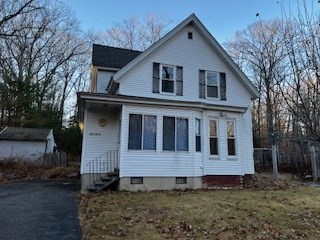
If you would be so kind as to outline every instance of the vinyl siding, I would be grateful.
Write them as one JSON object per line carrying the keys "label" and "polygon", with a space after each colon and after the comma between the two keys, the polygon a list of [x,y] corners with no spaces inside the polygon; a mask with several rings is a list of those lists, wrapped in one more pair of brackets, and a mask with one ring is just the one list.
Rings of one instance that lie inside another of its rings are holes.
{"label": "vinyl siding", "polygon": [[[112,150],[116,150],[118,147],[118,137],[119,115],[117,112],[113,112],[105,110],[103,108],[100,104],[100,108],[90,108],[90,110],[85,110],[83,137],[82,155],[81,174],[90,172],[89,171],[87,163],[95,159],[108,151]],[[104,127],[99,126],[99,120],[103,118],[107,121],[107,125]]]}
{"label": "vinyl siding", "polygon": [[[244,157],[241,148],[241,138],[240,123],[242,118],[241,114],[230,113],[226,112],[221,117],[220,113],[210,111],[205,112],[204,125],[204,168],[205,170],[204,175],[243,175],[242,166],[242,161]],[[218,123],[218,142],[219,156],[210,156],[209,130],[209,120],[214,118]],[[236,129],[235,128],[236,144],[236,156],[228,156],[227,133],[227,128],[226,121],[231,120],[235,121]]]}
{"label": "vinyl siding", "polygon": [[97,79],[96,92],[99,93],[107,93],[106,89],[109,83],[111,77],[114,73],[115,72],[107,71],[103,71],[98,69],[97,72]]}
{"label": "vinyl siding", "polygon": [[46,142],[28,141],[18,141],[0,140],[0,158],[15,158],[19,160],[29,160],[33,161],[38,159],[39,158],[45,153],[46,147]]}
{"label": "vinyl siding", "polygon": [[[192,176],[215,175],[242,175],[250,172],[253,165],[253,160],[250,156],[251,150],[243,151],[242,148],[247,148],[243,142],[250,141],[250,135],[241,136],[243,135],[242,127],[250,121],[250,110],[248,110],[249,114],[226,113],[220,117],[220,112],[208,111],[203,112],[191,110],[184,110],[165,108],[154,108],[139,106],[131,106],[127,105],[123,107],[122,118],[121,158],[120,177],[140,176],[144,177],[151,176],[160,176],[164,177],[181,176],[191,177]],[[128,150],[128,139],[129,113],[151,115],[157,115],[157,135],[156,150]],[[189,119],[189,150],[186,152],[162,151],[162,146],[163,116],[185,117]],[[219,158],[211,158],[209,154],[209,135],[208,120],[211,118],[216,119],[218,123],[219,153]],[[236,156],[227,156],[227,139],[226,120],[234,120],[236,124]],[[202,118],[202,134],[201,138],[202,144],[202,153],[195,152],[195,118]]]}
{"label": "vinyl siding", "polygon": [[[200,112],[165,108],[155,108],[131,106],[127,106],[123,107],[122,124],[122,133],[123,133],[121,145],[121,158],[120,177],[136,176],[202,176],[202,160],[201,153],[196,153],[194,147],[195,143],[194,131],[195,117],[201,116]],[[128,138],[129,116],[130,113],[150,115],[157,115],[157,129],[156,150],[128,150]],[[189,139],[189,146],[188,151],[162,151],[163,116],[182,117],[188,119]]]}
{"label": "vinyl siding", "polygon": [[52,153],[56,144],[54,140],[53,131],[51,130],[48,135],[47,140],[46,153]]}
{"label": "vinyl siding", "polygon": [[246,112],[243,116],[241,124],[241,137],[242,135],[241,144],[241,149],[243,158],[242,165],[243,173],[246,174],[254,174],[254,167],[253,150],[253,146],[252,125],[252,115],[250,109],[246,111]]}
{"label": "vinyl siding", "polygon": [[[250,95],[239,80],[235,76],[226,65],[192,26],[187,26],[170,39],[165,44],[161,46],[144,59],[135,67],[129,71],[119,80],[120,84],[119,93],[124,95],[148,97],[176,100],[193,101],[201,101],[216,104],[238,106],[248,106],[250,103]],[[179,96],[162,94],[152,92],[152,63],[155,62],[183,67],[183,96]],[[226,73],[227,89],[227,101],[203,99],[199,99],[199,69],[216,71]],[[193,31],[193,40],[187,38],[188,31]]]}

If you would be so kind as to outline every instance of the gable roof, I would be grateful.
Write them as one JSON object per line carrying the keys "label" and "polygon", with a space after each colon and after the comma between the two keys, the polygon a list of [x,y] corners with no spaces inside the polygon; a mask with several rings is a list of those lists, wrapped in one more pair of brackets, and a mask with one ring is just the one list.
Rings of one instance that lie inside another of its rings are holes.
{"label": "gable roof", "polygon": [[0,140],[7,140],[26,141],[47,141],[47,138],[51,130],[51,129],[28,128],[11,127],[5,127],[0,133]]}
{"label": "gable roof", "polygon": [[114,68],[121,68],[123,67],[139,55],[142,53],[139,51],[132,50],[101,45],[95,44],[93,44],[92,61],[93,66],[101,67]]}
{"label": "gable roof", "polygon": [[244,86],[249,92],[252,96],[253,99],[259,97],[259,93],[257,89],[248,78],[241,70],[239,67],[231,58],[222,47],[210,33],[200,21],[195,14],[191,14],[190,16],[183,21],[158,41],[143,52],[126,65],[113,75],[112,81],[108,84],[117,84],[120,78],[127,72],[135,66],[155,50],[161,46],[171,38],[178,33],[178,32],[189,24],[192,24],[193,27],[198,30],[198,31],[203,38],[209,45],[220,57],[228,67],[232,70],[236,77],[238,77]]}

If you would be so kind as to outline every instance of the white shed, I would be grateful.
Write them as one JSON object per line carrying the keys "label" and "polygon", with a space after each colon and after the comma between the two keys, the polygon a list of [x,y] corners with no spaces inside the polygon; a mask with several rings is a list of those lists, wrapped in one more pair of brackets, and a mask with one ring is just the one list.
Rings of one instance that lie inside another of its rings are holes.
{"label": "white shed", "polygon": [[10,127],[5,127],[0,133],[0,158],[15,158],[21,160],[35,160],[41,157],[45,153],[52,153],[56,146],[53,135],[53,129],[26,128]]}

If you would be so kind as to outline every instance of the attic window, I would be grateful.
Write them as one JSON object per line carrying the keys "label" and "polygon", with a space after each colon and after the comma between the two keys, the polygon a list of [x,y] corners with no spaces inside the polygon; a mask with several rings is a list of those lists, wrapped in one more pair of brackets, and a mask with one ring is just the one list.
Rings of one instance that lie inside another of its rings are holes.
{"label": "attic window", "polygon": [[193,39],[193,33],[192,32],[188,32],[188,39]]}

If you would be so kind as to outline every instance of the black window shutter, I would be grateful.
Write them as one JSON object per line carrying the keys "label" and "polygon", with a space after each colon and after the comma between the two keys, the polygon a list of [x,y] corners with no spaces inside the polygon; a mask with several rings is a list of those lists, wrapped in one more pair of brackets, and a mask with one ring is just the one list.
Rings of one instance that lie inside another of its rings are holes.
{"label": "black window shutter", "polygon": [[160,84],[159,82],[160,78],[159,74],[160,74],[159,68],[160,64],[158,63],[153,63],[153,93],[157,93],[161,92],[159,90],[159,84]]}
{"label": "black window shutter", "polygon": [[176,78],[177,90],[176,95],[179,96],[183,96],[183,67],[177,67],[176,72]]}
{"label": "black window shutter", "polygon": [[205,71],[203,70],[199,70],[199,98],[203,98],[204,100],[205,96]]}
{"label": "black window shutter", "polygon": [[226,73],[221,72],[220,75],[220,99],[225,101],[227,100],[226,97]]}

